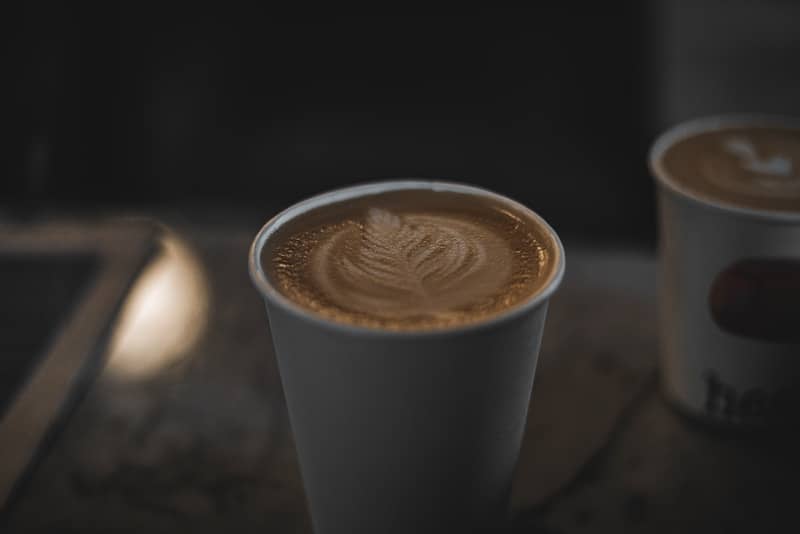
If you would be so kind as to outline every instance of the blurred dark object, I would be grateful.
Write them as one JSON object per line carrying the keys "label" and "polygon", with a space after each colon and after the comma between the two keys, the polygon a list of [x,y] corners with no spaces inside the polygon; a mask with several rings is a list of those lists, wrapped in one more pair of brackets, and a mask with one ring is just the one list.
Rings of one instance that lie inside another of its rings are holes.
{"label": "blurred dark object", "polygon": [[96,259],[91,256],[42,254],[34,255],[14,255],[5,253],[0,255],[0,293],[3,297],[3,303],[0,309],[0,420],[8,407],[9,402],[29,377],[36,364],[64,320],[78,303],[79,297],[96,270]]}
{"label": "blurred dark object", "polygon": [[0,390],[0,522],[5,508],[17,493],[22,481],[55,435],[80,396],[84,394],[99,367],[111,326],[128,290],[155,249],[156,227],[146,223],[111,223],[95,226],[62,224],[0,225]]}
{"label": "blurred dark object", "polygon": [[777,343],[800,344],[800,331],[797,327],[797,305],[800,300],[800,261],[788,259],[762,258],[747,258],[738,261],[717,274],[711,286],[709,296],[709,311],[714,321],[723,331],[755,340]]}

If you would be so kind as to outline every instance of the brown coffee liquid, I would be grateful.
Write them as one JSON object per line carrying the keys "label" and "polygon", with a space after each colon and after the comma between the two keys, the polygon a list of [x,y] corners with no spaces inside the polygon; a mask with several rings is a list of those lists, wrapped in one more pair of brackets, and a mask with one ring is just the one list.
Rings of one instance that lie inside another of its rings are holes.
{"label": "brown coffee liquid", "polygon": [[746,208],[777,211],[800,212],[800,128],[781,127],[754,124],[739,126],[728,126],[691,135],[678,141],[666,150],[661,159],[663,169],[675,183],[704,198]]}
{"label": "brown coffee liquid", "polygon": [[542,289],[555,273],[558,249],[550,232],[514,205],[467,194],[426,190],[405,190],[376,194],[321,207],[300,216],[283,226],[270,240],[262,258],[268,277],[281,293],[302,307],[335,321],[356,325],[394,330],[429,330],[477,322],[517,306]]}

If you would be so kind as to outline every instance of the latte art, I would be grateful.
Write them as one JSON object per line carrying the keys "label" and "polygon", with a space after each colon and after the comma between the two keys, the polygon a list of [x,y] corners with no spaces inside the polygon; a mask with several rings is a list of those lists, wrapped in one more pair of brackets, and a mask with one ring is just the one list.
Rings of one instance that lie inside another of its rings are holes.
{"label": "latte art", "polygon": [[347,302],[356,309],[368,309],[376,315],[386,318],[407,315],[411,309],[418,314],[445,313],[450,309],[486,298],[507,283],[510,278],[511,257],[506,243],[486,228],[452,218],[422,214],[401,216],[382,209],[370,209],[363,224],[344,227],[319,248],[312,264],[312,273],[320,289],[334,299]]}
{"label": "latte art", "polygon": [[678,140],[663,153],[660,164],[674,182],[707,199],[743,207],[766,210],[800,212],[800,128],[756,124],[744,124],[739,126],[732,125],[695,133]]}
{"label": "latte art", "polygon": [[792,158],[782,155],[775,155],[768,157],[762,157],[755,148],[754,143],[747,137],[736,136],[722,140],[722,149],[728,154],[734,157],[733,163],[739,163],[732,171],[730,164],[724,160],[710,159],[704,169],[706,179],[711,183],[737,194],[770,197],[781,197],[787,195],[800,195],[800,169],[794,169]]}
{"label": "latte art", "polygon": [[385,193],[322,207],[296,219],[263,252],[269,257],[263,261],[276,288],[296,304],[332,320],[361,326],[395,330],[432,329],[475,322],[500,313],[525,301],[550,281],[557,267],[556,244],[548,230],[517,208],[469,195],[420,190]]}

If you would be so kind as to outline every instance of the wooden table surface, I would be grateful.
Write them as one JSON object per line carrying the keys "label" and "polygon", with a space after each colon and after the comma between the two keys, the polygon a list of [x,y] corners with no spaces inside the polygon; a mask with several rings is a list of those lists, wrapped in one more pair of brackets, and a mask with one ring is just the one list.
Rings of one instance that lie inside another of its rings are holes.
{"label": "wooden table surface", "polygon": [[[172,228],[183,258],[195,259],[191,291],[201,296],[180,328],[195,328],[195,339],[160,368],[142,367],[149,353],[112,354],[106,367],[16,501],[3,528],[8,532],[231,532],[310,533],[303,491],[263,305],[250,283],[246,268],[247,250],[257,227],[188,224],[180,221]],[[513,495],[514,532],[768,532],[794,517],[796,466],[795,440],[722,434],[691,423],[674,413],[658,395],[656,376],[655,261],[649,253],[624,250],[594,250],[567,242],[567,273],[563,287],[551,303]]]}

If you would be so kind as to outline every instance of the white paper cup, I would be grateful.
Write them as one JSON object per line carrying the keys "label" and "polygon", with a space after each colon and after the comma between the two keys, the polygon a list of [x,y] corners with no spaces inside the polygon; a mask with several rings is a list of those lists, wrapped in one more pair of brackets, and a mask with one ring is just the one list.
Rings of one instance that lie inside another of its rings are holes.
{"label": "white paper cup", "polygon": [[[523,433],[548,300],[561,281],[564,268],[564,250],[555,232],[537,215],[513,201],[481,189],[449,183],[421,181],[391,181],[347,188],[320,195],[292,206],[269,221],[258,234],[250,251],[250,273],[265,302],[315,533],[319,534],[466,532],[501,524],[506,516],[510,486]],[[524,212],[549,232],[557,266],[544,288],[519,306],[477,324],[431,331],[401,332],[359,327],[331,321],[299,307],[276,290],[261,266],[262,249],[280,227],[309,210],[356,197],[395,190],[449,191],[489,198]]]}
{"label": "white paper cup", "polygon": [[[800,212],[782,212],[740,207],[700,196],[683,186],[664,167],[662,159],[666,151],[677,142],[699,133],[737,126],[760,125],[799,126],[794,120],[744,114],[700,119],[682,124],[664,133],[655,143],[650,154],[650,166],[658,186],[660,238],[660,368],[663,391],[676,407],[703,420],[739,428],[787,425],[796,422],[800,405],[800,233]],[[785,301],[791,294],[799,297],[793,310],[786,311]]]}

